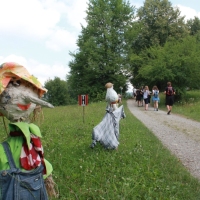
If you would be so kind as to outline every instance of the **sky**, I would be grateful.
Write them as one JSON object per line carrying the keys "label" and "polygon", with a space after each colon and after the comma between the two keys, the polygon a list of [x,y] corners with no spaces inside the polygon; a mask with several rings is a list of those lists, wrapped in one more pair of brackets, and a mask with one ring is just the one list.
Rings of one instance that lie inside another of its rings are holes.
{"label": "sky", "polygon": [[[88,0],[0,0],[0,64],[7,62],[15,62],[22,65],[44,85],[45,81],[58,77],[62,80],[66,80],[66,75],[69,73],[70,69],[67,64],[74,59],[69,54],[69,52],[75,53],[77,49],[76,43],[79,35],[81,34],[81,23],[84,27],[87,25],[85,20]],[[182,16],[185,16],[185,19],[191,19],[195,16],[200,17],[200,3],[195,0],[171,0],[172,6],[179,7]],[[143,6],[144,0],[129,0],[130,4],[138,8]]]}

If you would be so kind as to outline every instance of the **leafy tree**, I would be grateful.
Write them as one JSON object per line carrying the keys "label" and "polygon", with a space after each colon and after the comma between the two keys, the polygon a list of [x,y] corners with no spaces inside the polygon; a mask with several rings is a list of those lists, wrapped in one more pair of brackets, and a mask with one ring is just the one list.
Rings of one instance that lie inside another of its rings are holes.
{"label": "leafy tree", "polygon": [[76,95],[86,93],[84,94],[89,94],[90,99],[95,100],[102,100],[105,96],[105,85],[108,81],[114,83],[116,89],[118,92],[121,85],[125,89],[127,79],[130,75],[127,62],[128,48],[125,34],[130,26],[134,16],[134,8],[130,6],[129,2],[126,2],[122,0],[90,0],[88,6],[86,21],[87,21],[87,26],[82,28],[81,34],[78,39],[77,44],[79,48],[76,53],[69,53],[74,59],[68,64],[71,69],[68,79],[70,86],[75,92]]}
{"label": "leafy tree", "polygon": [[[162,78],[164,80],[165,74],[160,67],[164,65],[161,63],[159,64],[160,60],[156,61],[156,57],[161,56],[162,52],[162,48],[166,43],[167,41],[182,40],[189,35],[188,29],[184,21],[184,17],[180,16],[180,12],[178,8],[173,8],[171,4],[168,0],[146,0],[143,6],[138,9],[137,14],[137,21],[134,21],[132,28],[129,35],[129,40],[132,45],[132,50],[130,51],[129,58],[130,68],[132,72],[132,77],[130,81],[135,85],[139,85],[140,86],[145,84],[149,85],[149,79],[151,83],[155,81],[158,86],[162,86],[163,81],[155,78],[154,74],[148,74],[144,75],[140,72],[148,72],[151,65],[152,70],[158,71],[161,70],[161,74],[163,74]],[[158,63],[156,65],[152,65],[148,63],[153,61]]]}
{"label": "leafy tree", "polygon": [[67,105],[72,103],[72,102],[69,96],[67,82],[62,80],[58,77],[55,77],[54,80],[52,80],[50,79],[45,82],[44,87],[48,90],[47,94],[45,94],[44,98],[48,100],[47,101],[55,106]]}
{"label": "leafy tree", "polygon": [[200,19],[197,17],[193,18],[195,19],[191,19],[187,21],[187,25],[190,32],[190,35],[194,35],[198,33],[199,31],[200,33]]}
{"label": "leafy tree", "polygon": [[172,38],[179,39],[184,37],[188,34],[186,24],[185,26],[184,17],[179,16],[181,12],[180,12],[178,8],[173,8],[171,4],[168,0],[146,0],[141,8],[139,8],[137,14],[139,23],[142,24],[141,30],[137,37],[133,42],[133,48],[140,52],[141,51],[152,46],[164,46],[164,45],[168,39],[168,38]]}
{"label": "leafy tree", "polygon": [[146,55],[143,55],[143,58],[146,59],[146,64],[143,64],[134,80],[135,82],[139,82],[144,81],[150,86],[157,85],[160,89],[164,89],[168,81],[171,81],[177,90],[177,94],[180,95],[185,91],[186,87],[196,88],[200,88],[200,84],[198,80],[200,75],[200,60],[199,56],[200,52],[200,41],[198,41],[196,37],[188,36],[181,41],[173,40],[167,42],[163,47],[159,46],[149,48],[146,52]]}

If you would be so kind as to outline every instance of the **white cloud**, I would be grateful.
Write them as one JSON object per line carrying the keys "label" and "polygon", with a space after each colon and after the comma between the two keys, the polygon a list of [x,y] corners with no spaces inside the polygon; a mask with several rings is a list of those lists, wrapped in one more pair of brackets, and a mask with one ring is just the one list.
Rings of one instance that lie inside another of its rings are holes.
{"label": "white cloud", "polygon": [[1,0],[0,13],[0,31],[7,32],[15,32],[15,34],[19,34],[24,35],[30,37],[44,37],[48,35],[50,30],[55,27],[55,25],[59,22],[60,18],[60,13],[53,8],[44,8],[42,4],[39,0],[5,0],[7,1]]}
{"label": "white cloud", "polygon": [[69,67],[62,65],[64,64],[56,63],[52,65],[42,64],[37,61],[32,59],[28,60],[21,56],[11,55],[10,55],[6,57],[0,57],[0,63],[9,62],[14,62],[18,63],[26,68],[31,75],[33,75],[38,78],[38,79],[44,86],[45,81],[46,81],[49,79],[55,79],[53,78],[58,77],[62,80],[66,80],[66,76],[69,72]]}
{"label": "white cloud", "polygon": [[67,65],[68,63],[68,52],[77,49],[76,42],[81,29],[81,24],[85,25],[85,20],[87,4],[87,0],[12,0],[0,0],[0,34],[2,38],[6,37],[6,39],[12,38],[12,42],[16,42],[17,45],[20,40],[24,43],[31,41],[43,43],[49,50],[57,51],[61,54],[67,53],[63,62],[62,56],[53,58],[50,60],[61,60],[58,62],[48,63],[48,55],[44,50],[43,61],[46,56],[47,62],[39,62],[37,58],[37,53],[32,52],[32,55],[25,57],[22,49],[18,55],[17,50],[8,49],[6,54],[0,55],[0,64],[4,62],[16,62],[26,67],[30,74],[32,74],[37,77],[39,81],[43,84],[48,78],[52,79],[56,76],[64,80],[70,69]]}
{"label": "white cloud", "polygon": [[6,34],[12,35],[14,32],[15,36],[24,37],[31,40],[35,38],[36,39],[43,39],[46,46],[52,50],[58,51],[69,47],[76,48],[76,40],[79,33],[81,29],[81,24],[86,24],[84,19],[86,15],[85,11],[87,7],[86,1],[80,0],[69,1],[43,0],[0,0],[0,32]]}
{"label": "white cloud", "polygon": [[196,15],[199,19],[200,17],[200,12],[198,12],[195,10],[189,7],[184,6],[180,5],[176,5],[179,9],[181,12],[181,16],[185,16],[185,20],[188,21],[186,20],[193,19]]}
{"label": "white cloud", "polygon": [[24,66],[27,64],[27,60],[23,57],[21,56],[17,56],[13,54],[10,55],[5,57],[1,56],[0,59],[0,63],[9,62],[15,62],[20,64]]}
{"label": "white cloud", "polygon": [[46,45],[47,47],[56,51],[59,51],[66,47],[69,48],[75,49],[76,47],[76,43],[77,37],[69,32],[69,31],[61,29],[59,29],[57,30],[51,34],[50,39],[46,41]]}
{"label": "white cloud", "polygon": [[86,12],[85,12],[87,8],[87,4],[88,0],[85,1],[81,0],[74,0],[70,6],[68,6],[67,11],[67,17],[68,23],[69,23],[73,26],[78,30],[80,31],[81,29],[81,25],[80,25],[81,23],[84,27],[86,24],[85,18],[86,16]]}
{"label": "white cloud", "polygon": [[45,81],[47,81],[49,79],[55,79],[53,78],[58,77],[62,80],[66,80],[66,75],[67,75],[69,71],[69,67],[65,66],[62,64],[57,63],[52,65],[42,64],[41,64],[36,61],[30,60],[29,65],[28,67],[27,65],[27,70],[32,74],[37,77],[40,82],[44,85]]}

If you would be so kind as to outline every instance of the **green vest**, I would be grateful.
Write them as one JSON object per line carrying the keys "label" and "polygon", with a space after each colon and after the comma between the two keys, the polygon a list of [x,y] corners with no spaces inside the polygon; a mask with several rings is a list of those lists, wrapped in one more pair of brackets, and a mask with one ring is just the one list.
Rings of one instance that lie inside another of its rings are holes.
{"label": "green vest", "polygon": [[[10,131],[22,131],[26,139],[28,147],[30,146],[30,139],[31,133],[41,138],[42,136],[39,127],[34,124],[30,124],[23,122],[19,122],[15,123],[10,123],[9,126]],[[22,145],[24,141],[23,136],[17,136],[13,137],[9,136],[6,140],[7,141],[9,145],[17,168],[19,168],[25,171],[27,170],[22,169],[20,165],[20,157]],[[0,170],[5,170],[10,168],[8,162],[7,158],[4,151],[2,144],[0,144]],[[44,179],[52,173],[53,169],[51,164],[45,159],[44,159],[46,167],[47,173],[47,174],[43,176],[44,178]]]}

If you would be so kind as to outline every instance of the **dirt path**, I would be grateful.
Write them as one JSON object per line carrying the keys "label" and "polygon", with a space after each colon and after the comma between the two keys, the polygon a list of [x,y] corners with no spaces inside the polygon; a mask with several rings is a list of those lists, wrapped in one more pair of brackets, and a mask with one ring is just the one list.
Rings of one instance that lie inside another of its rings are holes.
{"label": "dirt path", "polygon": [[165,112],[160,110],[156,111],[151,107],[149,107],[148,111],[144,111],[144,107],[137,107],[135,100],[128,100],[127,105],[132,114],[140,120],[149,129],[156,135],[163,144],[165,146],[182,161],[183,165],[190,171],[192,175],[200,180],[200,123],[180,116],[173,113],[173,109],[171,115],[167,115],[166,110]]}

